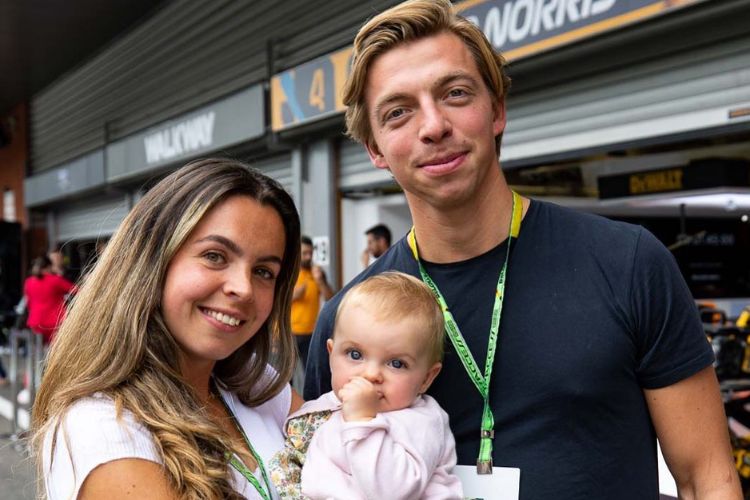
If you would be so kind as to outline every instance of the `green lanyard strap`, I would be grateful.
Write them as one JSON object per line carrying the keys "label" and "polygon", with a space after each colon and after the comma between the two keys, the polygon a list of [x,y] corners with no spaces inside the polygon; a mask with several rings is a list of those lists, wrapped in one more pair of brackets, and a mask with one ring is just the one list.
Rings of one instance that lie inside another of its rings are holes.
{"label": "green lanyard strap", "polygon": [[477,474],[492,474],[492,440],[494,436],[494,416],[490,407],[489,394],[489,389],[498,336],[503,304],[506,273],[508,265],[512,238],[517,238],[520,231],[522,215],[522,205],[520,197],[516,192],[512,192],[513,197],[512,206],[512,215],[510,223],[505,259],[498,278],[493,309],[484,374],[480,370],[443,296],[434,282],[426,271],[419,257],[415,232],[413,227],[408,235],[408,243],[417,262],[422,279],[432,291],[443,312],[446,330],[453,346],[460,358],[465,370],[482,397],[483,401],[483,409],[480,436],[480,449],[477,464]]}
{"label": "green lanyard strap", "polygon": [[264,500],[270,500],[271,487],[263,461],[252,445],[245,432],[236,417],[234,413],[222,396],[214,382],[215,393],[225,408],[232,421],[243,437],[249,449],[259,468],[267,490],[264,490],[259,481],[243,462],[234,454],[228,451],[225,455],[231,466],[241,474],[255,489]]}

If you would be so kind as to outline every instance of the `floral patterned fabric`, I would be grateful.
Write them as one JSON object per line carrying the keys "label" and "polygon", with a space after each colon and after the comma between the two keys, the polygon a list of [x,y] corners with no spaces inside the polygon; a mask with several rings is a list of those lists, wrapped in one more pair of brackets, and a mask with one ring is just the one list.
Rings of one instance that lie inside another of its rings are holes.
{"label": "floral patterned fabric", "polygon": [[319,427],[330,418],[332,410],[313,412],[290,418],[287,422],[285,431],[286,439],[284,448],[273,457],[269,464],[270,477],[282,499],[304,499],[301,493],[301,474],[308,448],[314,434]]}

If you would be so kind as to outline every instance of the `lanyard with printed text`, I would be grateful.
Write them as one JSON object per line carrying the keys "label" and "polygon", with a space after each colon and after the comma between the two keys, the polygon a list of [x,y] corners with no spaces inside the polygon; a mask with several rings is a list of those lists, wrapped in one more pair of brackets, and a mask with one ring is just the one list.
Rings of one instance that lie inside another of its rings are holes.
{"label": "lanyard with printed text", "polygon": [[270,484],[265,467],[261,458],[252,445],[232,410],[226,402],[216,386],[215,392],[227,411],[234,424],[243,437],[250,451],[258,466],[267,489],[265,491],[257,479],[249,469],[237,456],[227,451],[226,455],[230,461],[230,465],[242,475],[256,490],[263,500],[270,500],[270,493],[271,491]]}
{"label": "lanyard with printed text", "polygon": [[522,216],[522,205],[520,196],[513,191],[512,214],[509,229],[505,259],[498,280],[493,308],[491,325],[484,374],[480,370],[445,300],[437,286],[427,273],[419,257],[415,232],[413,227],[408,235],[408,243],[417,262],[422,279],[430,288],[434,294],[443,312],[446,330],[453,346],[458,354],[467,373],[483,398],[483,413],[482,417],[480,449],[477,464],[477,474],[492,474],[492,440],[494,436],[494,419],[489,400],[489,388],[495,353],[503,304],[506,273],[509,259],[511,240],[518,237]]}

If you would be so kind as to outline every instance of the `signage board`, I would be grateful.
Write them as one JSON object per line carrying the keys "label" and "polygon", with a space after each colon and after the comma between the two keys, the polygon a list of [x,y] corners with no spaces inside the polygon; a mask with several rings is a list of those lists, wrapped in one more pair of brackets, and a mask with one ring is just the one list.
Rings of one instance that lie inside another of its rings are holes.
{"label": "signage board", "polygon": [[508,61],[528,56],[607,31],[638,22],[662,13],[701,0],[468,0],[457,4],[457,10],[465,17],[481,28],[495,49],[501,51]]}
{"label": "signage board", "polygon": [[273,76],[271,80],[271,111],[272,129],[276,131],[314,119],[318,119],[345,111],[342,99],[341,92],[349,72],[352,46],[341,50],[319,57],[285,72]]}
{"label": "signage board", "polygon": [[[457,11],[482,29],[488,39],[509,61],[526,57],[598,34],[645,20],[683,6],[706,0],[467,0],[456,4]],[[341,100],[341,91],[349,73],[352,50],[350,46],[317,58],[271,77],[271,126],[273,131],[279,131],[343,112],[345,108]]]}
{"label": "signage board", "polygon": [[605,199],[645,195],[722,187],[750,187],[750,162],[742,159],[714,158],[707,158],[694,161],[686,166],[679,166],[607,176],[598,177],[599,199]]}
{"label": "signage board", "polygon": [[190,112],[109,144],[106,149],[107,169],[107,182],[116,181],[134,176],[179,161],[186,161],[218,149],[262,136],[265,132],[263,121],[264,111],[263,90],[261,85],[255,85],[246,89]]}
{"label": "signage board", "polygon": [[77,159],[63,164],[57,167],[26,178],[24,182],[24,202],[27,207],[32,207],[47,203],[102,186],[105,182],[104,167],[104,152],[101,148],[95,151]]}

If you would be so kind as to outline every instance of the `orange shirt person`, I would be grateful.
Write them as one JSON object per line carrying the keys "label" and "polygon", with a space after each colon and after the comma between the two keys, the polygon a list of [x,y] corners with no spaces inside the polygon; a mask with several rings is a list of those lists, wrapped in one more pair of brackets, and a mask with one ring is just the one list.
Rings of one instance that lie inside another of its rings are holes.
{"label": "orange shirt person", "polygon": [[296,339],[303,367],[306,363],[311,335],[314,329],[320,308],[320,298],[327,300],[331,298],[334,293],[327,281],[325,274],[321,268],[312,264],[313,247],[311,238],[302,235],[301,240],[301,258],[299,275],[293,293],[293,300],[291,310],[291,327]]}

